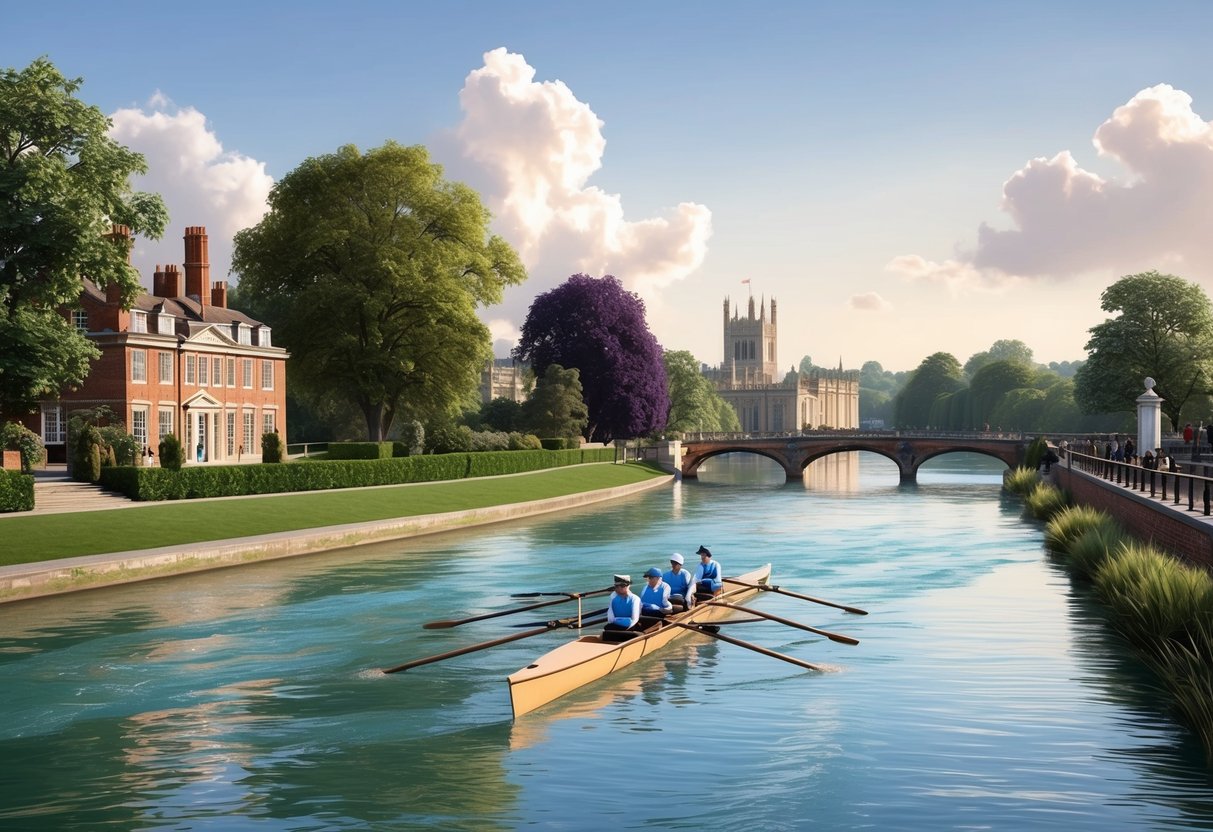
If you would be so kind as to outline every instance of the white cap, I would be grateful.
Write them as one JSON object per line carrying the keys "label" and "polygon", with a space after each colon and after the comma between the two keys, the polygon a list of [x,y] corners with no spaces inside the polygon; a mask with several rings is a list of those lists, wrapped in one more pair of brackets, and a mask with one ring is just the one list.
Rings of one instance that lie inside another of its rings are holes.
{"label": "white cap", "polygon": [[684,560],[683,556],[679,553],[676,552],[671,555],[670,560],[671,562],[680,564],[684,564]]}
{"label": "white cap", "polygon": [[631,577],[628,575],[617,574],[613,576],[615,585],[621,583],[626,584],[630,586],[631,582]]}

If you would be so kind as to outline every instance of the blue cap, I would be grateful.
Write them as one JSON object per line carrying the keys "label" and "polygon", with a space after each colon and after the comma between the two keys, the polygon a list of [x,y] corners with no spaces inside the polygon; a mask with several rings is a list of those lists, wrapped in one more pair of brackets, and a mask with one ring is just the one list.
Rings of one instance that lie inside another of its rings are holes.
{"label": "blue cap", "polygon": [[645,577],[661,577],[663,573],[659,569],[655,567],[650,567],[645,573]]}

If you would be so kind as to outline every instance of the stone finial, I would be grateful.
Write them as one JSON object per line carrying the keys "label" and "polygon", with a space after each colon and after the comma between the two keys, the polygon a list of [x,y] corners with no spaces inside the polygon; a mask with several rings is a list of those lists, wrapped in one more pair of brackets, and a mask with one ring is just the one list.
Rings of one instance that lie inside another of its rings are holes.
{"label": "stone finial", "polygon": [[1147,392],[1152,392],[1157,382],[1151,377],[1146,377],[1144,380],[1144,385]]}

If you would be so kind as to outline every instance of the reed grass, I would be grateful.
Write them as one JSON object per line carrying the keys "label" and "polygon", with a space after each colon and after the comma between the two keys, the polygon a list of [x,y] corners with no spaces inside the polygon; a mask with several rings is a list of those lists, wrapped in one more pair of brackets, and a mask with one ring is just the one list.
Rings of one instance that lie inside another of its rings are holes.
{"label": "reed grass", "polygon": [[1109,518],[1107,523],[1089,528],[1070,544],[1067,553],[1067,560],[1073,570],[1087,579],[1091,579],[1113,553],[1119,551],[1130,539],[1119,525]]}
{"label": "reed grass", "polygon": [[1048,521],[1068,505],[1068,497],[1064,491],[1048,483],[1039,482],[1034,489],[1027,494],[1025,499],[1028,511],[1036,518],[1043,521]]}
{"label": "reed grass", "polygon": [[1077,539],[1091,529],[1101,526],[1114,523],[1111,517],[1104,512],[1089,506],[1066,506],[1055,514],[1048,522],[1045,531],[1045,545],[1053,552],[1066,554]]}
{"label": "reed grass", "polygon": [[1096,591],[1112,610],[1115,624],[1131,641],[1155,653],[1169,639],[1190,637],[1189,627],[1213,611],[1213,580],[1206,571],[1184,565],[1169,555],[1148,544],[1134,542],[1124,545],[1097,570],[1094,577]]}
{"label": "reed grass", "polygon": [[1041,482],[1038,470],[1024,467],[1019,467],[1007,472],[1004,476],[1003,487],[1010,492],[1024,497],[1028,494]]}
{"label": "reed grass", "polygon": [[1213,617],[1206,613],[1188,624],[1186,638],[1169,639],[1161,643],[1158,653],[1148,660],[1173,697],[1177,710],[1196,732],[1209,752],[1213,753],[1213,660]]}

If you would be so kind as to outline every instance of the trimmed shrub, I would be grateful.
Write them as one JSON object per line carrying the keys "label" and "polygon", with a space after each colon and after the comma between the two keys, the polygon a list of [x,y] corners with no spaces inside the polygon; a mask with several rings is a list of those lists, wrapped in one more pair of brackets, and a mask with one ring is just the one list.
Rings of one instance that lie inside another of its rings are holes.
{"label": "trimmed shrub", "polygon": [[1004,474],[1003,486],[1005,490],[1018,495],[1025,496],[1033,490],[1041,481],[1038,471],[1032,468],[1020,467],[1009,471]]}
{"label": "trimmed shrub", "polygon": [[0,469],[0,512],[7,512],[28,511],[34,509],[34,477],[20,472]]}
{"label": "trimmed shrub", "polygon": [[1068,504],[1068,497],[1062,490],[1045,483],[1041,483],[1025,497],[1027,508],[1034,517],[1043,521],[1048,521]]}
{"label": "trimmed shrub", "polygon": [[184,450],[180,441],[174,433],[169,433],[160,442],[158,448],[161,468],[170,471],[179,471],[184,463]]}
{"label": "trimmed shrub", "polygon": [[95,482],[99,479],[101,457],[99,448],[101,444],[100,434],[94,426],[84,423],[76,434],[73,445],[72,466],[73,479],[84,482]]}
{"label": "trimmed shrub", "polygon": [[509,450],[541,450],[542,446],[539,438],[531,434],[524,434],[516,432],[508,433]]}
{"label": "trimmed shrub", "polygon": [[429,453],[436,454],[466,453],[472,449],[472,431],[467,425],[443,425],[430,428],[426,435],[426,447]]}
{"label": "trimmed shrub", "polygon": [[394,456],[394,442],[333,442],[328,444],[328,459],[388,459]]}
{"label": "trimmed shrub", "polygon": [[261,438],[262,456],[262,462],[270,464],[283,462],[284,450],[283,443],[279,434],[276,431],[264,433]]}
{"label": "trimmed shrub", "polygon": [[1114,522],[1110,516],[1100,510],[1087,506],[1067,506],[1059,511],[1049,520],[1045,530],[1045,544],[1051,551],[1066,554],[1075,540],[1094,527]]}
{"label": "trimmed shrub", "polygon": [[137,500],[159,500],[302,491],[461,479],[465,477],[512,473],[591,462],[609,462],[614,460],[613,449],[552,452],[495,452],[476,454],[423,455],[383,460],[320,460],[299,464],[253,466],[245,465],[188,467],[176,472],[164,468],[130,467],[107,468],[101,477],[103,485]]}
{"label": "trimmed shrub", "polygon": [[509,435],[505,432],[488,430],[473,432],[471,438],[471,451],[476,452],[505,451],[509,449]]}
{"label": "trimmed shrub", "polygon": [[426,444],[426,432],[424,427],[417,419],[401,424],[399,441],[394,445],[394,456],[410,456],[419,455],[425,452]]}
{"label": "trimmed shrub", "polygon": [[28,474],[45,461],[45,450],[38,435],[21,424],[16,422],[6,422],[0,428],[0,448],[19,451],[21,455],[21,461],[22,471]]}
{"label": "trimmed shrub", "polygon": [[[136,456],[142,452],[142,447],[134,436],[127,433],[124,426],[120,423],[97,427],[103,446],[109,450],[103,452],[103,464],[114,465],[134,465]],[[105,461],[112,458],[112,461]]]}

